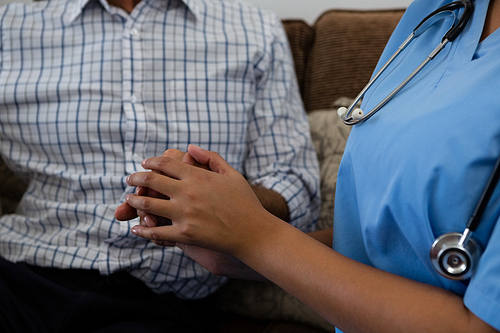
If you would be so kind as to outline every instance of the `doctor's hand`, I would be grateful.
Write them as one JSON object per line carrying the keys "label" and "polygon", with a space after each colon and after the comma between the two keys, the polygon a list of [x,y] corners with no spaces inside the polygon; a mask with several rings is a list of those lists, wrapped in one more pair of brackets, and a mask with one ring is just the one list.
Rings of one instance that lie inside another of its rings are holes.
{"label": "doctor's hand", "polygon": [[[151,227],[170,224],[169,220],[165,218],[148,214],[142,211],[139,211],[132,207],[126,202],[123,202],[115,211],[115,217],[121,221],[130,220],[140,216],[140,225]],[[207,168],[207,167],[199,163],[191,157],[188,153],[175,149],[167,149],[162,155],[162,156],[176,159],[190,165],[199,166],[197,167]],[[137,186],[136,189],[135,194],[141,196],[145,196],[168,199],[168,197],[147,187]]]}
{"label": "doctor's hand", "polygon": [[205,151],[195,146],[190,146],[188,152],[197,162],[208,167],[211,171],[189,165],[173,158],[163,156],[148,159],[143,162],[142,167],[157,172],[140,172],[127,177],[128,185],[149,188],[169,198],[169,200],[133,194],[127,196],[126,203],[132,208],[152,215],[165,217],[172,221],[172,225],[152,227],[141,225],[133,226],[132,233],[159,243],[167,241],[196,246],[233,255],[237,257],[241,249],[250,244],[258,245],[258,234],[263,234],[270,225],[269,221],[280,220],[264,209],[245,178],[230,166],[217,153]]}

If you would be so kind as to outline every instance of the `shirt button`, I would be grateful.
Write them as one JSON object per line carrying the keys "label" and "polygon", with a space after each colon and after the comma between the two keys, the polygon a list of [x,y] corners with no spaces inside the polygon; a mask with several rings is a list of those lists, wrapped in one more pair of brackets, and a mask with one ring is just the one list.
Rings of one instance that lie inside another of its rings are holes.
{"label": "shirt button", "polygon": [[133,94],[130,98],[130,102],[132,103],[136,103],[137,101],[137,97],[134,95]]}
{"label": "shirt button", "polygon": [[138,34],[138,30],[136,28],[132,28],[129,32],[131,36],[136,36]]}

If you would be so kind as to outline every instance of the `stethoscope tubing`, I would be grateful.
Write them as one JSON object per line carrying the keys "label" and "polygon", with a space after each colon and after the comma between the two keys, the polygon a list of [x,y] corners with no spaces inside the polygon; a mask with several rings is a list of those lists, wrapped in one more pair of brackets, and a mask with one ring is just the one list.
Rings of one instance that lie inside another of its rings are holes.
{"label": "stethoscope tubing", "polygon": [[475,232],[480,222],[492,195],[499,181],[500,177],[500,154],[497,159],[492,172],[489,178],[477,204],[467,224],[467,228],[472,232]]}
{"label": "stethoscope tubing", "polygon": [[[475,0],[459,0],[446,5],[434,11],[423,19],[390,58],[374,76],[356,97],[348,108],[339,113],[345,124],[351,126],[363,122],[371,117],[381,109],[385,105],[402,89],[432,60],[441,52],[448,43],[453,41],[464,29],[472,14],[472,2]],[[451,13],[455,15],[453,11],[463,7],[464,11],[458,22],[453,24],[443,37],[442,41],[412,73],[387,96],[369,112],[365,114],[363,113],[357,117],[353,117],[353,111],[355,107],[365,94],[405,48],[416,38],[421,34],[429,27],[436,22],[441,19],[443,15]]]}
{"label": "stethoscope tubing", "polygon": [[[437,55],[449,42],[446,38],[438,45],[416,69],[412,73],[375,107],[361,119],[355,119],[351,116],[343,120],[346,125],[351,125],[351,126],[368,119],[381,109],[385,105],[402,89]],[[368,84],[356,98],[349,108],[347,113],[350,114],[355,105],[359,102],[369,88],[374,84],[377,79],[386,69],[399,54],[415,37],[413,33],[398,49],[398,50]]]}

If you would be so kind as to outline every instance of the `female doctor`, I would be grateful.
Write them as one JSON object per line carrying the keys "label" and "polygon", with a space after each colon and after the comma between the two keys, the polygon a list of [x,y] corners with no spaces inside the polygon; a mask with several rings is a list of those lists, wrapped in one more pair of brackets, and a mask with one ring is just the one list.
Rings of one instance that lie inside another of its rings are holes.
{"label": "female doctor", "polygon": [[[493,0],[476,0],[469,20],[462,32],[374,115],[354,126],[349,138],[338,174],[334,228],[306,235],[269,213],[262,207],[245,180],[218,155],[194,146],[188,148],[188,157],[211,170],[195,167],[173,158],[158,157],[145,160],[142,167],[159,172],[138,173],[129,176],[127,184],[153,190],[168,196],[170,200],[132,194],[114,213],[118,220],[128,219],[131,208],[144,212],[140,225],[133,227],[132,232],[162,245],[176,245],[215,273],[236,277],[248,277],[249,272],[257,273],[293,294],[341,330],[347,332],[500,332],[500,223],[500,189],[496,188],[471,239],[482,251],[480,258],[475,258],[471,276],[461,280],[448,278],[435,269],[429,253],[434,242],[443,234],[463,231],[490,175],[500,150],[500,2]],[[424,60],[464,9],[450,10],[407,46],[363,97],[363,109],[370,110],[387,96]],[[379,67],[385,63],[423,18],[451,0],[416,0],[407,10],[382,55]],[[169,217],[173,223],[168,226],[156,226],[152,216]]]}

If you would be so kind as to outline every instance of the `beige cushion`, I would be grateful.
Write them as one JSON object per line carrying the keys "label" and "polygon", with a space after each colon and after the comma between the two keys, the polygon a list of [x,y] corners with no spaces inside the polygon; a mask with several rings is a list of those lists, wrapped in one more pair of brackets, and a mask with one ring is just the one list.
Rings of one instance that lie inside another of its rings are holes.
{"label": "beige cushion", "polygon": [[308,114],[312,139],[317,153],[320,166],[321,191],[322,203],[317,229],[320,230],[332,227],[333,223],[333,214],[335,195],[338,168],[340,163],[348,135],[350,131],[350,127],[343,124],[342,120],[337,116],[336,111],[339,106],[348,106],[352,100],[348,98],[340,98],[333,104],[334,108],[313,111]]}

